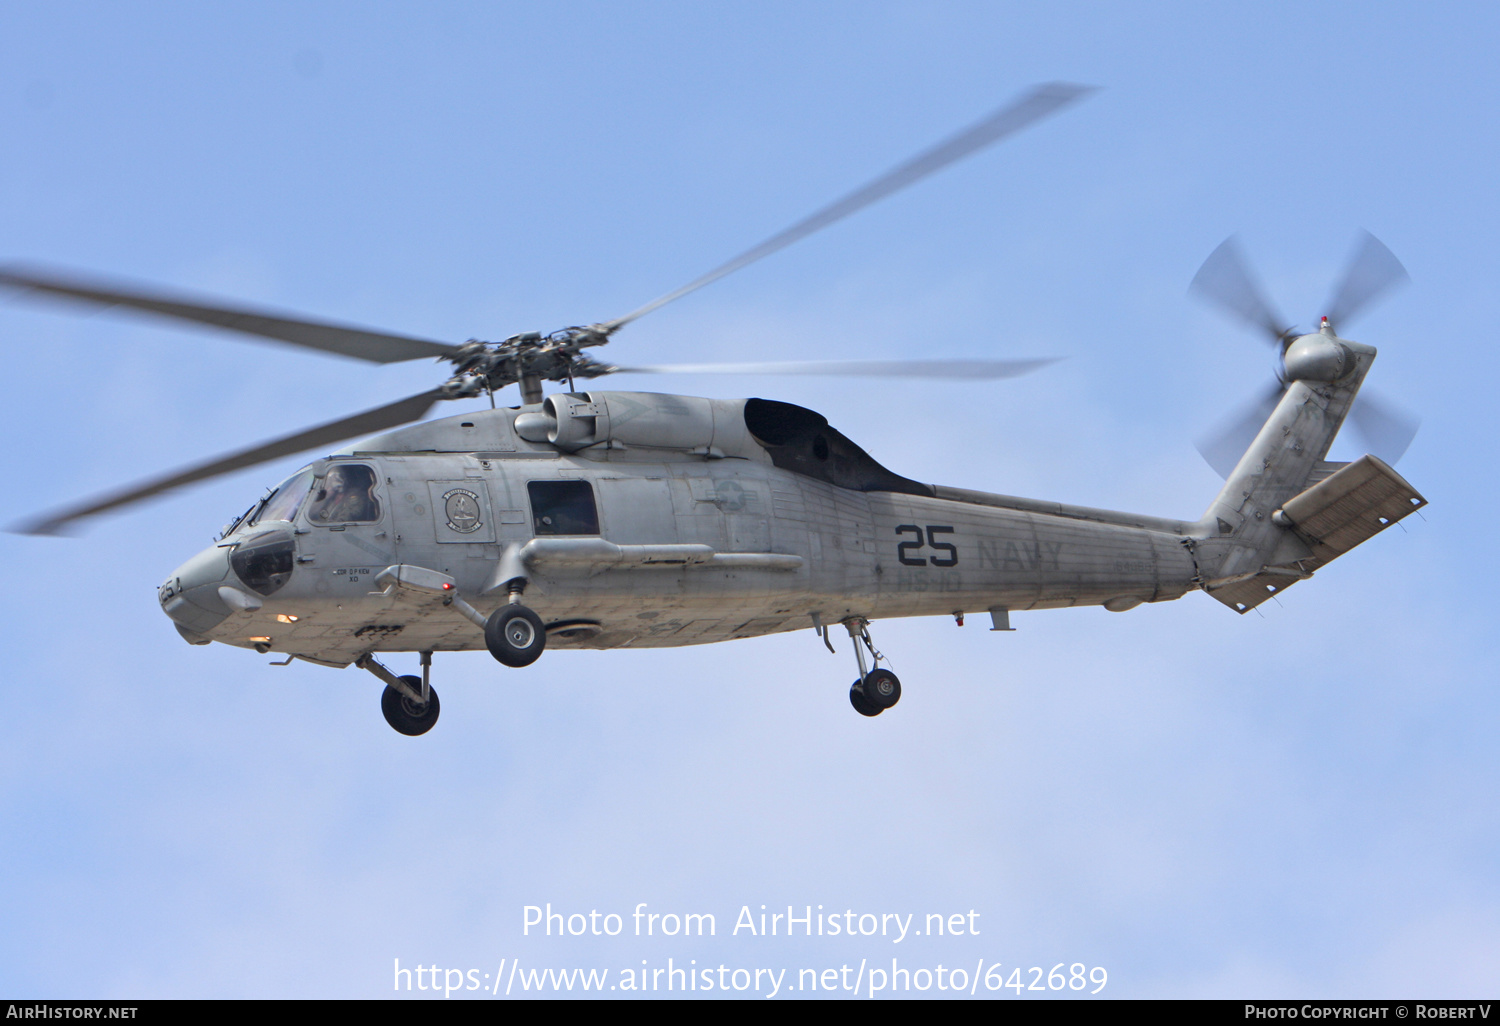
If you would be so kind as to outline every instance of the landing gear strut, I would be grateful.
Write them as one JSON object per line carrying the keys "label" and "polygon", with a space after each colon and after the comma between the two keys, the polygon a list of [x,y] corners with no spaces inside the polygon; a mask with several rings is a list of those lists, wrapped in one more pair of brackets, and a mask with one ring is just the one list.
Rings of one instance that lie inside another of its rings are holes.
{"label": "landing gear strut", "polygon": [[520,602],[527,584],[524,567],[514,546],[510,546],[503,556],[496,576],[510,575],[503,585],[508,593],[508,602],[494,611],[482,624],[487,647],[493,657],[504,665],[515,668],[528,666],[540,656],[546,645],[546,632],[542,621],[536,613]]}
{"label": "landing gear strut", "polygon": [[[901,683],[894,673],[877,665],[885,658],[872,644],[868,629],[869,621],[859,617],[851,617],[842,622],[850,634],[859,668],[860,676],[851,686],[849,696],[851,704],[862,716],[873,717],[897,704],[901,696]],[[874,662],[874,667],[867,670],[865,655],[867,649]]]}
{"label": "landing gear strut", "polygon": [[435,725],[441,709],[437,693],[430,684],[431,651],[423,651],[421,655],[422,676],[408,675],[398,677],[368,654],[354,664],[387,683],[381,698],[382,712],[392,728],[407,736],[417,736],[425,733]]}

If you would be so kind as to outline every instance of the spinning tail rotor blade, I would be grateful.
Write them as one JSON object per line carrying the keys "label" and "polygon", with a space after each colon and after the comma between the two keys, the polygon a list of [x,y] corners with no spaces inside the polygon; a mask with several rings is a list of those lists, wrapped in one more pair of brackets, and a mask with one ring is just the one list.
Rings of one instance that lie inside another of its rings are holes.
{"label": "spinning tail rotor blade", "polygon": [[1389,400],[1372,395],[1368,389],[1362,389],[1350,413],[1351,418],[1371,453],[1392,466],[1400,460],[1411,444],[1420,425],[1420,419],[1413,414],[1406,412]]}
{"label": "spinning tail rotor blade", "polygon": [[856,376],[878,376],[947,379],[995,379],[1021,376],[1058,361],[1051,359],[987,360],[825,361],[664,365],[640,367],[620,367],[615,370],[622,373],[789,375]]}
{"label": "spinning tail rotor blade", "polygon": [[1390,250],[1368,231],[1364,231],[1341,281],[1328,305],[1327,316],[1336,332],[1357,315],[1359,311],[1389,291],[1409,281],[1409,274]]}
{"label": "spinning tail rotor blade", "polygon": [[1275,344],[1280,344],[1289,329],[1287,323],[1265,298],[1260,286],[1248,268],[1234,236],[1230,236],[1214,250],[1204,262],[1190,284],[1189,291],[1260,330]]}
{"label": "spinning tail rotor blade", "polygon": [[1285,388],[1278,382],[1252,402],[1221,423],[1218,427],[1198,440],[1196,446],[1201,455],[1220,476],[1227,479],[1269,418],[1283,394]]}
{"label": "spinning tail rotor blade", "polygon": [[84,504],[46,514],[12,527],[16,533],[52,535],[65,533],[77,520],[140,501],[181,486],[317,447],[329,445],[351,437],[369,434],[419,420],[437,402],[444,397],[440,390],[436,389],[312,428],[164,476],[152,479],[122,491],[95,498]]}
{"label": "spinning tail rotor blade", "polygon": [[1064,83],[1052,83],[1039,86],[961,133],[903,163],[878,178],[688,284],[653,301],[624,316],[597,326],[609,334],[634,320],[812,234],[880,200],[993,143],[1047,117],[1093,91],[1092,87]]}
{"label": "spinning tail rotor blade", "polygon": [[[1255,327],[1279,344],[1292,339],[1279,314],[1269,305],[1231,235],[1207,258],[1192,282],[1189,290]],[[1327,319],[1335,332],[1377,298],[1409,280],[1406,270],[1388,248],[1366,230],[1358,242],[1342,280],[1328,306]],[[1349,415],[1372,453],[1392,465],[1405,453],[1416,433],[1421,421],[1387,400],[1378,399],[1365,389],[1357,398]],[[1279,383],[1196,443],[1201,454],[1222,477],[1228,477],[1269,417],[1286,386]]]}
{"label": "spinning tail rotor blade", "polygon": [[121,306],[166,318],[210,325],[221,329],[380,363],[449,356],[459,348],[453,345],[411,337],[377,332],[325,322],[291,318],[242,307],[235,307],[69,275],[14,267],[0,269],[0,283],[41,293],[61,299],[99,307]]}

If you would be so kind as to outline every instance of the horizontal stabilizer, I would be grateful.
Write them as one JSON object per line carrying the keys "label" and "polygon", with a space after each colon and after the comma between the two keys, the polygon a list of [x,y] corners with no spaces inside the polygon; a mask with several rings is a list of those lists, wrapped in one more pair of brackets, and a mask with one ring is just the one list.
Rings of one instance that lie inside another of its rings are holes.
{"label": "horizontal stabilizer", "polygon": [[1427,504],[1427,500],[1387,464],[1370,454],[1345,465],[1321,463],[1318,468],[1339,467],[1327,476],[1314,475],[1315,484],[1287,501],[1273,516],[1273,521],[1298,537],[1311,550],[1311,556],[1287,563],[1262,567],[1259,571],[1206,582],[1205,588],[1211,596],[1243,614],[1297,581],[1312,576],[1314,571]]}
{"label": "horizontal stabilizer", "polygon": [[1206,582],[1205,589],[1212,597],[1242,614],[1264,602],[1299,580],[1312,576],[1310,572],[1299,571],[1295,566],[1285,567],[1266,567],[1259,572]]}
{"label": "horizontal stabilizer", "polygon": [[1286,502],[1279,514],[1280,520],[1311,546],[1320,565],[1341,555],[1427,504],[1427,500],[1387,464],[1373,455],[1365,455]]}

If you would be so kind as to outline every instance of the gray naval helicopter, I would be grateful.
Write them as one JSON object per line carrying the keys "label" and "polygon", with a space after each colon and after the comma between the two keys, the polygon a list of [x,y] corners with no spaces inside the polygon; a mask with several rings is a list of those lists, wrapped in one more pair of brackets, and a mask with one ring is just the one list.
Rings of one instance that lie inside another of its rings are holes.
{"label": "gray naval helicopter", "polygon": [[[993,630],[1008,630],[1011,611],[1097,605],[1118,612],[1200,591],[1243,614],[1426,503],[1390,466],[1410,441],[1415,423],[1366,399],[1354,405],[1377,350],[1334,333],[1360,308],[1406,276],[1392,254],[1368,235],[1317,331],[1298,334],[1272,311],[1230,239],[1211,256],[1193,283],[1195,291],[1262,329],[1281,351],[1275,387],[1201,450],[1228,480],[1199,520],[1182,521],[921,483],[891,472],[812,410],[763,398],[732,400],[577,388],[576,382],[619,371],[819,373],[977,378],[1016,376],[1049,360],[615,367],[586,355],[627,324],[1067,106],[1089,90],[1057,83],[1037,88],[975,125],[684,287],[613,321],[459,345],[292,318],[30,269],[0,270],[0,281],[42,296],[145,312],[379,363],[436,357],[453,365],[451,377],[434,389],[173,473],[18,525],[30,533],[61,533],[82,519],[197,481],[361,435],[368,438],[299,470],[225,527],[217,542],[184,563],[159,586],[160,605],[189,644],[218,642],[327,667],[361,667],[383,682],[382,709],[392,728],[411,736],[430,730],[441,708],[429,676],[433,652],[486,649],[506,667],[528,667],[547,649],[673,647],[813,628],[830,650],[835,626],[849,633],[859,669],[848,698],[857,712],[873,718],[898,703],[902,686],[871,641],[870,623],[881,618],[989,612]],[[1350,411],[1387,456],[1329,463],[1327,450]],[[437,402],[487,397],[491,406],[415,425]],[[419,652],[421,675],[396,675],[376,654]],[[493,393],[518,384],[522,405],[499,409]],[[566,382],[568,391],[543,395],[543,381]]]}

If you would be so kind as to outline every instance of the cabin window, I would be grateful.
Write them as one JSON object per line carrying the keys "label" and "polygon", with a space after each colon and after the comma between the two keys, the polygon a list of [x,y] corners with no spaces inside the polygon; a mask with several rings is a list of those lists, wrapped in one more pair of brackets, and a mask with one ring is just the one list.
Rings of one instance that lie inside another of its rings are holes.
{"label": "cabin window", "polygon": [[380,518],[380,506],[375,494],[377,480],[372,467],[360,464],[335,464],[330,466],[313,491],[308,513],[308,521],[317,526],[375,521]]}
{"label": "cabin window", "polygon": [[599,522],[591,484],[585,481],[553,481],[533,481],[528,483],[534,531],[535,535],[599,535]]}

